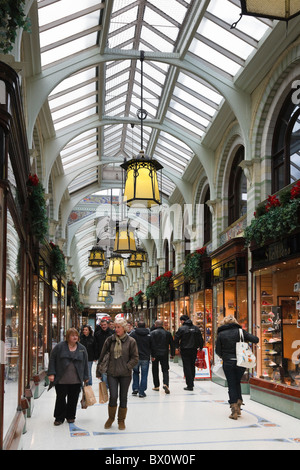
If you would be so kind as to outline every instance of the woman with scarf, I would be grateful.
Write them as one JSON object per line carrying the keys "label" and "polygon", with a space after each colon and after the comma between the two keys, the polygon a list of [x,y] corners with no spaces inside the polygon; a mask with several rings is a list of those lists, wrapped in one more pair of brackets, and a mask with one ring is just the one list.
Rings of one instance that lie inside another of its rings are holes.
{"label": "woman with scarf", "polygon": [[128,389],[132,378],[132,369],[138,364],[139,358],[138,350],[136,341],[127,334],[127,322],[122,319],[115,320],[115,333],[106,339],[102,349],[98,364],[102,367],[102,373],[106,370],[110,395],[108,407],[108,413],[109,417],[105,424],[105,429],[109,429],[114,421],[117,408],[118,394],[120,402],[118,412],[118,426],[120,430],[125,430],[125,421],[127,410]]}

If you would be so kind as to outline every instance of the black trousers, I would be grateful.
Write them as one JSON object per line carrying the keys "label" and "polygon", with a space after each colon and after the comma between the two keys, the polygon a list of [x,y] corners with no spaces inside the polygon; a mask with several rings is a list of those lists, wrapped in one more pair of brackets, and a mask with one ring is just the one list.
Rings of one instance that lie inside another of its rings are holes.
{"label": "black trousers", "polygon": [[109,407],[117,407],[118,395],[120,402],[120,408],[126,408],[127,406],[128,395],[128,391],[132,377],[130,376],[120,376],[116,377],[108,375],[107,377],[108,381],[110,398],[109,396]]}
{"label": "black trousers", "polygon": [[227,379],[228,387],[229,401],[228,399],[229,404],[237,403],[237,399],[242,399],[241,386],[241,380],[243,376],[246,369],[236,365],[236,360],[229,360],[223,362],[223,367],[226,378]]}
{"label": "black trousers", "polygon": [[56,420],[62,422],[66,419],[76,419],[76,410],[79,396],[81,388],[81,383],[77,384],[58,384],[55,386],[56,392],[56,400],[54,412],[54,416]]}
{"label": "black trousers", "polygon": [[159,363],[161,366],[163,377],[163,385],[165,385],[169,386],[169,363],[168,354],[167,354],[163,356],[156,356],[154,361],[152,361],[152,371],[153,383],[155,388],[159,387],[160,383],[159,376]]}
{"label": "black trousers", "polygon": [[186,349],[180,350],[180,352],[183,364],[183,368],[187,387],[192,388],[193,388],[194,384],[195,372],[195,363],[197,355],[197,349],[195,348],[189,348],[191,349]]}

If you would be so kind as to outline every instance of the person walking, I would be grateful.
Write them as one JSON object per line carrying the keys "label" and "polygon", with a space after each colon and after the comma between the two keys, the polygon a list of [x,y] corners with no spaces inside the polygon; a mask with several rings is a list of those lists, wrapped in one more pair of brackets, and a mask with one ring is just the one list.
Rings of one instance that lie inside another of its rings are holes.
{"label": "person walking", "polygon": [[48,371],[47,375],[49,376],[50,385],[54,385],[56,390],[56,400],[54,412],[55,421],[53,425],[61,425],[66,418],[69,423],[74,423],[76,416],[76,411],[79,395],[84,381],[86,384],[89,380],[88,355],[85,346],[79,343],[79,332],[74,328],[69,328],[66,333],[66,340],[59,343],[54,347],[50,355]]}
{"label": "person walking", "polygon": [[115,333],[106,339],[100,357],[99,362],[100,366],[106,364],[109,389],[108,419],[104,425],[105,429],[109,429],[114,421],[118,403],[118,395],[119,397],[118,422],[118,426],[120,430],[125,430],[125,420],[127,412],[128,391],[132,377],[132,369],[138,364],[139,356],[136,340],[127,334],[127,322],[123,319],[119,319],[115,321]]}
{"label": "person walking", "polygon": [[186,382],[186,386],[184,390],[192,391],[194,386],[195,371],[195,363],[198,349],[202,350],[203,346],[203,338],[200,329],[194,325],[187,315],[181,315],[180,318],[181,326],[178,330],[175,335],[175,347],[180,348],[180,352],[183,364],[183,368]]}
{"label": "person walking", "polygon": [[[99,359],[102,351],[103,346],[107,338],[113,335],[114,331],[109,327],[110,324],[108,320],[102,319],[100,322],[100,327],[96,333],[95,334],[95,338],[97,350],[97,359]],[[106,372],[101,374],[102,379],[106,384],[107,388],[109,388],[108,383],[107,376]]]}
{"label": "person walking", "polygon": [[169,383],[169,348],[170,350],[170,357],[173,358],[175,354],[174,342],[171,333],[163,328],[163,322],[160,320],[156,320],[155,325],[155,329],[150,333],[151,345],[152,367],[152,374],[154,387],[153,390],[158,391],[160,386],[159,375],[159,365],[160,363],[163,375],[163,388],[166,394],[170,394]]}
{"label": "person walking", "polygon": [[149,329],[145,327],[145,322],[138,322],[137,328],[134,329],[129,335],[136,340],[138,348],[139,356],[139,361],[137,365],[133,368],[133,381],[132,388],[133,390],[132,395],[139,395],[140,399],[146,397],[147,383],[149,367],[151,350],[151,344],[150,333]]}
{"label": "person walking", "polygon": [[[241,406],[243,403],[241,388],[241,380],[246,369],[242,367],[237,366],[236,351],[236,343],[240,341],[240,334],[239,330],[242,328],[238,323],[236,319],[233,315],[227,315],[224,319],[217,331],[217,336],[215,352],[223,361],[223,368],[227,381],[228,387],[229,402],[231,410],[231,415],[228,417],[235,420],[241,415]],[[259,343],[259,338],[243,330],[244,338],[244,342]]]}
{"label": "person walking", "polygon": [[85,325],[83,328],[82,333],[80,336],[80,343],[84,345],[87,351],[88,355],[89,380],[88,385],[92,385],[92,368],[93,362],[97,360],[98,359],[97,354],[97,345],[92,329],[89,325]]}

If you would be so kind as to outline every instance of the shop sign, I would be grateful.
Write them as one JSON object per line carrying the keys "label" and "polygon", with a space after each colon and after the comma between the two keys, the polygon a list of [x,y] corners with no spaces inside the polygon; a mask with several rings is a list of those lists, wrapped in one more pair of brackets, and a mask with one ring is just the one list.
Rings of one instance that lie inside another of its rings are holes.
{"label": "shop sign", "polygon": [[207,347],[205,347],[201,350],[205,353],[205,358],[203,362],[203,368],[201,368],[195,367],[195,378],[196,380],[203,379],[207,379],[211,378],[211,372],[210,361],[209,352]]}
{"label": "shop sign", "polygon": [[271,262],[276,261],[282,258],[288,257],[291,253],[291,249],[288,245],[287,240],[282,240],[282,241],[272,244],[267,247],[266,254],[267,261]]}

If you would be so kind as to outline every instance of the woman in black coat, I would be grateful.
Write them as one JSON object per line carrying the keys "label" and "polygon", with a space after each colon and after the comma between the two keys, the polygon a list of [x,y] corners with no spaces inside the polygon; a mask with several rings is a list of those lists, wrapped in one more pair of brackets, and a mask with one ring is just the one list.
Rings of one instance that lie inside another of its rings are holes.
{"label": "woman in black coat", "polygon": [[82,333],[80,336],[80,343],[84,345],[87,350],[88,356],[89,378],[89,380],[88,385],[92,385],[92,366],[94,361],[96,361],[97,357],[97,344],[91,327],[87,325],[86,324],[83,328]]}
{"label": "woman in black coat", "polygon": [[[229,402],[231,410],[231,414],[229,417],[236,420],[241,414],[242,397],[241,388],[241,380],[246,369],[242,367],[237,366],[236,351],[236,343],[240,341],[240,331],[241,327],[233,315],[229,315],[224,318],[223,323],[218,329],[217,334],[216,349],[216,353],[223,361],[223,368],[228,384]],[[259,338],[243,330],[244,338],[244,342],[259,343]]]}

